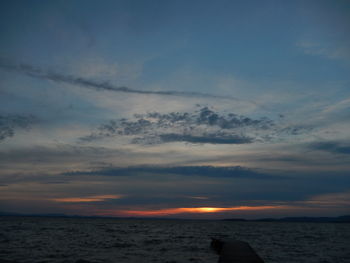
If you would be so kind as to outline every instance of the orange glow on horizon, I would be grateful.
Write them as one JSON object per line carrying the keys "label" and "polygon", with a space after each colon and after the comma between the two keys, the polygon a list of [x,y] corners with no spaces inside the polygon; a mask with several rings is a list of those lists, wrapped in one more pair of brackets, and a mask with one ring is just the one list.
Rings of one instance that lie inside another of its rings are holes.
{"label": "orange glow on horizon", "polygon": [[271,209],[284,208],[284,206],[238,206],[236,207],[199,207],[177,208],[162,209],[152,210],[127,210],[119,211],[120,214],[128,216],[159,216],[179,214],[186,213],[213,213],[229,211],[249,211],[266,210]]}
{"label": "orange glow on horizon", "polygon": [[49,199],[56,202],[73,203],[78,202],[76,203],[83,202],[100,202],[105,201],[109,199],[118,199],[122,197],[122,195],[96,195],[98,196],[80,197],[75,197],[61,198],[57,198]]}

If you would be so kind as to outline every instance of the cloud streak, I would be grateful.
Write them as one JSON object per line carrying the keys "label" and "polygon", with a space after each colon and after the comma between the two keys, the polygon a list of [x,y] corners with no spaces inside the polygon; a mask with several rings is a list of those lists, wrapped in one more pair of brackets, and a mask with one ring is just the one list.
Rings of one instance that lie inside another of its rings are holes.
{"label": "cloud streak", "polygon": [[95,195],[97,196],[80,197],[76,197],[60,198],[56,198],[50,199],[50,200],[61,203],[73,203],[92,202],[102,202],[113,199],[118,199],[122,198],[122,195]]}
{"label": "cloud streak", "polygon": [[[181,135],[177,134],[161,134],[160,138],[162,142],[179,142],[200,143],[221,144],[241,144],[252,143],[253,139],[248,137],[237,135],[225,136],[220,136],[220,134],[208,134],[204,136]],[[138,140],[134,140],[135,143]]]}
{"label": "cloud streak", "polygon": [[7,138],[12,137],[15,135],[15,131],[17,128],[24,129],[28,129],[33,123],[37,121],[35,117],[30,115],[29,116],[17,115],[0,115],[0,142],[6,139]]}
{"label": "cloud streak", "polygon": [[78,76],[57,73],[50,70],[45,70],[34,66],[29,64],[19,63],[15,63],[8,59],[0,58],[0,68],[20,74],[23,74],[35,78],[49,80],[59,83],[64,83],[78,86],[99,91],[103,90],[113,92],[129,93],[151,95],[177,96],[184,97],[192,96],[193,97],[213,98],[224,99],[237,100],[239,99],[229,96],[223,96],[205,93],[195,92],[173,91],[175,90],[165,91],[156,91],[133,89],[123,86],[117,86],[110,83],[108,81],[102,82],[91,80]]}
{"label": "cloud streak", "polygon": [[342,142],[331,141],[327,142],[317,142],[310,145],[310,148],[314,150],[318,150],[325,151],[333,153],[344,154],[350,154],[350,145]]}
{"label": "cloud streak", "polygon": [[87,171],[75,171],[64,173],[62,175],[73,176],[86,175],[109,176],[136,176],[142,174],[173,174],[185,176],[201,176],[223,178],[239,178],[262,179],[283,179],[278,176],[274,176],[257,172],[253,170],[239,166],[220,167],[210,166],[174,166],[170,167],[156,166],[131,166],[129,167],[113,167],[95,170]]}

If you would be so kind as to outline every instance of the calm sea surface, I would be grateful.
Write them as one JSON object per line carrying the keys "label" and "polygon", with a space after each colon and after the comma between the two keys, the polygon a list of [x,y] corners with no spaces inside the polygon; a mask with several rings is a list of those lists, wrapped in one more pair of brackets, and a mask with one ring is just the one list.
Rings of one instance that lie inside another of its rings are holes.
{"label": "calm sea surface", "polygon": [[181,220],[142,220],[132,219],[128,220],[110,219],[13,217],[0,217],[0,262],[118,262],[133,263],[150,262],[175,263],[195,262],[212,263],[217,262],[218,257],[210,248],[210,237],[239,239],[248,242],[267,263],[335,262],[335,263],[350,262],[350,224],[322,223],[280,223],[258,222],[240,222]]}

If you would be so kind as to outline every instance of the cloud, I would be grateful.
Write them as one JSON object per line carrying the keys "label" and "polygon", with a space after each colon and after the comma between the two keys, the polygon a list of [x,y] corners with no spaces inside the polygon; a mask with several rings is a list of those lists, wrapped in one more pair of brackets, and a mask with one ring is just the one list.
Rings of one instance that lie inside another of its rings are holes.
{"label": "cloud", "polygon": [[350,144],[342,142],[333,141],[330,141],[326,142],[319,142],[313,143],[309,146],[311,149],[325,151],[334,153],[345,154],[350,154]]}
{"label": "cloud", "polygon": [[190,207],[170,208],[164,209],[142,210],[130,210],[114,211],[120,214],[126,216],[161,216],[181,214],[194,213],[216,213],[234,211],[257,211],[261,210],[282,209],[287,207],[285,206],[278,205],[273,206],[269,205],[270,206],[246,206],[224,207]]}
{"label": "cloud", "polygon": [[334,113],[332,112],[338,113],[343,110],[349,109],[350,105],[350,98],[346,98],[346,99],[340,101],[336,103],[331,104],[331,105],[326,107],[323,111],[325,113]]}
{"label": "cloud", "polygon": [[[62,173],[70,171],[74,169],[78,170],[93,169],[101,169],[105,167],[110,167],[112,162],[116,166],[121,164],[126,165],[134,165],[134,160],[138,158],[141,154],[131,152],[126,149],[112,149],[101,147],[94,147],[67,145],[54,145],[47,146],[21,147],[13,149],[0,149],[0,183],[7,184],[16,184],[26,182],[34,182],[44,184],[68,183],[72,178],[61,176]],[[154,158],[150,153],[151,157],[156,159],[157,153]],[[79,178],[75,177],[74,180]]]}
{"label": "cloud", "polygon": [[205,136],[180,135],[176,134],[162,134],[161,136],[160,134],[160,139],[164,142],[174,142],[178,141],[179,142],[184,141],[182,142],[199,143],[221,144],[239,144],[252,143],[253,139],[251,138],[237,135],[227,136],[220,136],[220,134],[209,134]]}
{"label": "cloud", "polygon": [[316,41],[307,40],[307,41],[303,40],[305,41],[299,41],[296,45],[303,50],[305,54],[310,55],[315,55],[325,57],[329,59],[341,59],[348,60],[350,57],[350,52],[348,45],[343,43],[341,44],[336,44],[329,42],[328,43],[324,41],[320,40]]}
{"label": "cloud", "polygon": [[48,164],[49,163],[54,163],[61,164],[61,162],[66,163],[70,161],[75,162],[79,160],[88,161],[92,160],[96,161],[98,157],[105,158],[109,156],[115,156],[122,151],[109,149],[102,147],[80,146],[65,144],[54,144],[56,145],[46,146],[24,147],[17,149],[8,150],[4,151],[0,151],[0,164],[11,163],[13,162],[18,163],[37,163],[39,162]]}
{"label": "cloud", "polygon": [[261,173],[250,169],[237,166],[222,167],[208,166],[172,166],[168,167],[160,166],[132,166],[128,167],[112,167],[88,171],[75,171],[63,173],[63,175],[73,176],[78,175],[90,175],[113,176],[134,176],[142,174],[174,174],[186,176],[201,176],[221,178],[239,178],[262,179],[278,179],[281,177]]}
{"label": "cloud", "polygon": [[65,83],[80,86],[86,88],[93,89],[98,91],[102,90],[114,92],[141,94],[174,96],[189,97],[187,96],[210,98],[218,98],[222,99],[239,100],[229,96],[222,96],[211,94],[197,92],[169,91],[155,91],[132,89],[127,87],[121,86],[116,86],[108,82],[109,81],[102,82],[86,79],[82,77],[78,76],[62,74],[48,70],[44,70],[29,64],[15,63],[8,59],[0,58],[0,68],[35,78],[49,80],[60,83]]}
{"label": "cloud", "polygon": [[9,184],[14,184],[22,182],[39,182],[45,184],[55,183],[59,182],[66,183],[68,178],[62,178],[58,175],[63,172],[69,171],[73,169],[88,169],[104,167],[109,164],[103,163],[111,158],[115,158],[119,161],[124,164],[131,158],[127,150],[123,150],[109,149],[101,147],[92,147],[68,145],[60,145],[39,146],[29,147],[22,147],[11,149],[0,149],[0,183]]}
{"label": "cloud", "polygon": [[32,124],[38,120],[33,116],[29,115],[30,116],[18,115],[0,115],[0,142],[4,140],[9,137],[13,137],[17,128],[24,129],[28,129],[31,125]]}
{"label": "cloud", "polygon": [[207,107],[203,107],[193,112],[172,112],[163,114],[158,112],[154,112],[145,114],[135,114],[133,119],[125,119],[113,120],[101,125],[93,132],[89,135],[79,139],[84,142],[90,142],[96,140],[110,137],[125,136],[130,136],[132,143],[143,144],[155,144],[171,142],[205,143],[218,144],[240,144],[251,143],[260,135],[268,133],[276,124],[268,118],[254,119],[244,116],[240,116],[233,113],[221,114]]}
{"label": "cloud", "polygon": [[103,202],[112,199],[119,199],[123,197],[122,195],[98,195],[94,196],[76,197],[53,198],[49,200],[51,200],[56,202],[65,203],[73,203],[92,202]]}
{"label": "cloud", "polygon": [[308,204],[312,204],[328,206],[338,206],[343,205],[349,207],[350,201],[350,192],[348,191],[346,192],[330,193],[318,195],[313,196],[304,203]]}

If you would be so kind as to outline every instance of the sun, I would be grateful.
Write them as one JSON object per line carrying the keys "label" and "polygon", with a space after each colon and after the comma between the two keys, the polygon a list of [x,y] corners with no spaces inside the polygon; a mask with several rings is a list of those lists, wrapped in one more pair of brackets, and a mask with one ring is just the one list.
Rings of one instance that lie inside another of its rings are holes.
{"label": "sun", "polygon": [[220,209],[213,207],[201,207],[197,209],[199,210],[197,211],[206,213],[215,212],[219,210]]}

